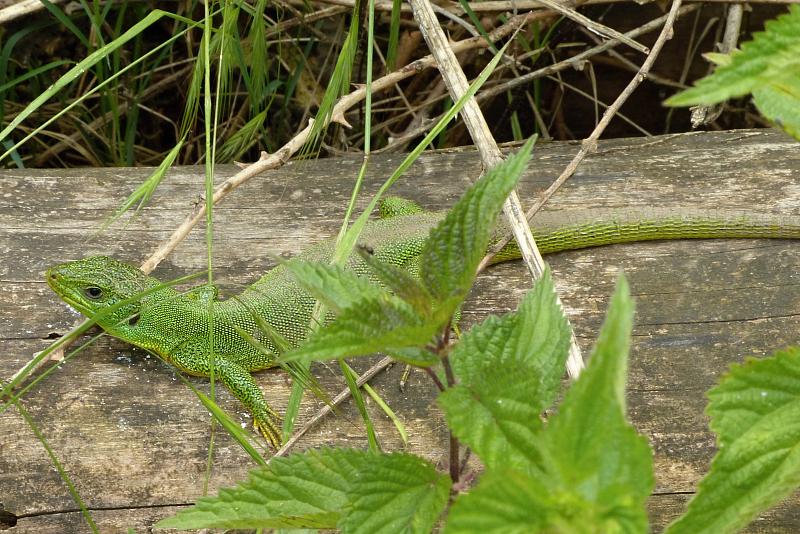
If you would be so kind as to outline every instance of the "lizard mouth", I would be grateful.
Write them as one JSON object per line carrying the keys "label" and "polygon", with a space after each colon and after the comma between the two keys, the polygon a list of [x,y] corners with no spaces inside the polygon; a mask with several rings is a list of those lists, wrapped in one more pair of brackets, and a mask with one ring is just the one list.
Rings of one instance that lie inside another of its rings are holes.
{"label": "lizard mouth", "polygon": [[64,282],[63,276],[58,271],[58,265],[47,270],[46,275],[46,280],[51,289],[67,304],[82,314],[89,316],[92,312],[79,298],[78,294],[74,289],[67,286]]}

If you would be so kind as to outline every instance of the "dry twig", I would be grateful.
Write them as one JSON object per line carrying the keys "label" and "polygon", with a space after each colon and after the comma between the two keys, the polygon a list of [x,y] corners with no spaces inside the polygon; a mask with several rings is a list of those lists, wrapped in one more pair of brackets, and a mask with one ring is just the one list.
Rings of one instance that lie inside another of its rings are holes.
{"label": "dry twig", "polygon": [[[505,80],[481,91],[476,97],[479,103],[484,102],[516,87],[527,84],[533,81],[570,68],[578,68],[592,57],[609,50],[619,45],[621,41],[610,39],[599,44],[574,56],[523,75]],[[662,26],[669,16],[664,15],[625,33],[628,38],[634,38],[652,31]],[[397,143],[414,138],[428,131],[439,119],[440,115],[402,133],[402,137],[392,141]],[[680,8],[679,17],[699,9],[700,5],[696,3]],[[487,256],[482,263],[479,270],[483,270],[488,265],[491,258]]]}
{"label": "dry twig", "polygon": [[627,45],[636,50],[645,54],[649,53],[649,49],[645,46],[617,31],[594,21],[563,4],[554,0],[537,0],[552,10],[557,12],[574,21],[588,30],[596,34],[612,38]]}
{"label": "dry twig", "polygon": [[[742,4],[733,4],[729,6],[725,26],[724,35],[719,45],[719,53],[728,54],[733,51],[736,47],[741,30],[741,26],[743,15],[743,8]],[[708,124],[716,120],[721,114],[724,108],[723,104],[716,104],[714,105],[704,105],[696,106],[691,108],[691,123],[693,128],[697,128],[705,124]]]}
{"label": "dry twig", "polygon": [[[544,3],[537,0],[489,0],[485,1],[475,1],[469,2],[470,9],[476,13],[507,12],[517,13],[545,8]],[[464,15],[465,11],[458,2],[437,2],[441,7],[457,15]],[[800,0],[752,0],[747,3],[782,5],[800,3]],[[353,9],[356,0],[318,0],[319,2]],[[580,5],[601,5],[621,3],[631,4],[631,0],[588,0]],[[687,3],[741,4],[741,0],[686,0]],[[386,11],[391,12],[394,4],[388,0],[377,0],[375,4],[376,11]],[[411,7],[404,3],[401,7],[401,12],[411,12]],[[298,5],[302,5],[302,0],[292,0]],[[568,5],[568,2],[558,2],[563,5]]]}
{"label": "dry twig", "polygon": [[[4,8],[0,9],[0,24],[12,21],[18,18],[27,16],[36,12],[44,8],[45,4],[39,0],[22,0]],[[51,0],[52,3],[57,5],[65,3],[66,0]]]}
{"label": "dry twig", "polygon": [[596,150],[598,140],[614,116],[624,103],[647,76],[647,74],[658,56],[666,41],[673,36],[673,27],[678,15],[682,0],[674,0],[661,32],[639,71],[611,105],[605,111],[602,118],[588,138],[583,141],[580,150],[562,173],[556,180],[540,197],[528,211],[526,215],[529,220],[565,182],[568,178],[572,176],[586,155]]}
{"label": "dry twig", "polygon": [[[467,92],[469,85],[466,77],[444,33],[428,0],[410,0],[415,17],[433,55],[453,100],[457,101]],[[524,261],[534,279],[540,278],[544,271],[545,265],[532,236],[531,231],[523,215],[523,210],[516,191],[512,191],[505,203],[503,209],[518,243]],[[465,104],[460,113],[480,154],[485,169],[495,166],[504,159],[475,98],[471,97]],[[584,366],[578,345],[573,331],[567,364],[568,375],[573,379],[577,377]],[[557,295],[558,305],[563,309],[561,302]]]}
{"label": "dry twig", "polygon": [[[350,396],[350,388],[345,388],[332,400],[330,405],[326,405],[318,411],[298,430],[292,436],[273,456],[285,456],[292,447],[298,442],[301,437],[326,415],[332,412],[334,407],[339,405]],[[390,366],[394,360],[389,357],[385,357],[369,369],[358,377],[356,381],[357,386],[361,387],[379,373]]]}
{"label": "dry twig", "polygon": [[[671,8],[665,20],[663,28],[651,50],[638,72],[616,99],[605,111],[601,119],[591,134],[583,142],[580,150],[558,178],[540,196],[526,213],[526,217],[530,222],[535,214],[574,173],[586,155],[595,151],[598,139],[622,105],[638,86],[644,80],[666,41],[671,38],[674,24],[680,11],[681,0],[673,0]],[[484,263],[488,262],[491,257],[511,240],[510,235],[502,239],[484,259]]]}

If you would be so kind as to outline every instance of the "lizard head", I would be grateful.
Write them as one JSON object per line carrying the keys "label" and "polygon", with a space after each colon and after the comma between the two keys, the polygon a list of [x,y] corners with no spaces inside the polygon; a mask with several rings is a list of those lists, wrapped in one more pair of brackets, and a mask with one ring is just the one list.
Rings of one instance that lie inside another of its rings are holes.
{"label": "lizard head", "polygon": [[[98,325],[115,334],[117,329],[124,329],[128,323],[135,323],[136,319],[135,314],[139,311],[140,303],[136,298],[139,294],[158,285],[158,281],[149,277],[137,268],[106,256],[94,256],[56,265],[48,269],[46,276],[47,283],[61,299],[84,315],[91,317],[116,305],[118,306],[97,318]],[[131,301],[120,305],[125,300]]]}

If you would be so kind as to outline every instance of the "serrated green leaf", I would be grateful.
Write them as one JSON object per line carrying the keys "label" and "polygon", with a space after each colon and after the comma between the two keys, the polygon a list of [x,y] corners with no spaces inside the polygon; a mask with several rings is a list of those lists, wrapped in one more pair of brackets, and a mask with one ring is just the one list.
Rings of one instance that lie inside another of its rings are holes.
{"label": "serrated green leaf", "polygon": [[628,509],[599,510],[591,504],[581,500],[573,492],[557,490],[546,482],[545,477],[508,469],[486,472],[476,487],[469,492],[458,496],[447,518],[444,534],[516,534],[551,533],[588,534],[629,533],[634,534],[647,532],[646,517],[643,525],[639,514],[634,518],[625,517]]}
{"label": "serrated green leaf", "polygon": [[193,507],[179,512],[174,516],[158,522],[157,527],[186,529],[207,528],[335,528],[348,501],[347,492],[356,472],[363,471],[366,452],[341,449],[321,449],[272,459],[268,467],[250,471],[249,480],[229,489],[222,489],[217,496],[201,498]]}
{"label": "serrated green leaf", "polygon": [[345,534],[381,534],[410,533],[427,534],[431,531],[447,502],[451,484],[450,477],[436,471],[432,464],[414,455],[397,453],[388,455],[372,455],[366,462],[365,468],[353,482],[349,493],[351,507],[339,525]]}
{"label": "serrated green leaf", "polygon": [[445,412],[449,429],[464,443],[474,450],[488,468],[506,465],[521,468],[542,463],[534,444],[541,429],[540,413],[532,407],[532,403],[518,400],[529,396],[536,382],[523,378],[521,372],[504,368],[490,370],[484,378],[470,387],[459,385],[449,388],[439,396],[438,402]]}
{"label": "serrated green leaf", "polygon": [[[467,494],[458,497],[449,515],[446,532],[468,533],[591,532],[647,532],[645,504],[653,485],[651,455],[647,442],[625,421],[624,396],[625,372],[633,312],[633,306],[623,277],[619,283],[593,355],[587,368],[571,389],[547,429],[535,438],[528,437],[527,449],[518,446],[516,453],[532,457],[531,450],[542,456],[526,465],[514,466],[512,453],[506,465],[498,458],[487,469],[477,486]],[[481,343],[488,347],[502,343],[503,330],[499,327]],[[483,375],[469,367],[466,376],[480,379]],[[495,328],[502,320],[495,320]]]}
{"label": "serrated green leaf", "polygon": [[796,71],[788,73],[782,77],[775,77],[771,82],[753,90],[753,97],[755,105],[764,116],[796,139],[800,141],[800,73],[800,65]]}
{"label": "serrated green leaf", "polygon": [[487,467],[512,466],[521,467],[539,463],[540,459],[533,445],[541,426],[540,413],[552,403],[559,386],[570,341],[570,329],[561,309],[558,305],[550,273],[546,271],[543,277],[522,301],[518,310],[502,317],[491,317],[465,334],[449,357],[459,385],[444,392],[439,398],[452,431],[475,451]]}
{"label": "serrated green leaf", "polygon": [[[630,340],[633,322],[634,304],[630,296],[627,280],[624,276],[620,276],[614,294],[611,299],[607,313],[590,359],[587,373],[582,373],[580,379],[569,389],[561,408],[567,408],[574,402],[579,409],[574,410],[575,416],[584,417],[589,414],[584,413],[587,408],[591,410],[593,405],[612,405],[609,410],[613,416],[618,414],[625,415],[625,388]],[[608,403],[590,401],[597,394],[608,398]],[[598,406],[599,410],[606,411],[606,407]]]}
{"label": "serrated green leaf", "polygon": [[516,184],[530,157],[534,139],[532,138],[515,154],[491,169],[463,195],[438,226],[432,230],[421,256],[420,276],[424,285],[437,300],[455,303],[450,313],[454,311],[466,295],[472,285],[477,267],[487,248],[496,218],[506,198]]}
{"label": "serrated green leaf", "polygon": [[282,264],[291,271],[298,283],[306,289],[315,297],[337,313],[355,304],[366,297],[377,299],[382,298],[388,298],[388,294],[376,285],[371,283],[367,278],[359,276],[354,272],[334,264],[307,261],[298,259],[293,259]]}
{"label": "serrated green leaf", "polygon": [[447,519],[445,534],[527,534],[545,531],[549,523],[548,518],[549,511],[557,506],[552,500],[551,488],[547,487],[541,480],[522,472],[502,468],[484,473],[477,486],[469,492],[458,496],[453,505]]}
{"label": "serrated green leaf", "polygon": [[694,87],[675,95],[665,102],[670,106],[683,106],[700,104],[711,105],[733,97],[742,96],[766,85],[790,72],[796,72],[800,67],[800,6],[792,5],[788,13],[766,23],[765,31],[754,34],[752,40],[743,44],[741,50],[732,53],[728,64],[719,66],[713,74],[698,81]]}
{"label": "serrated green leaf", "polygon": [[[429,316],[431,311],[432,299],[431,295],[410,270],[403,269],[378,259],[364,247],[358,247],[358,254],[371,270],[375,277],[397,296],[409,303],[416,312],[422,316]],[[414,269],[412,264],[408,269]]]}
{"label": "serrated green leaf", "polygon": [[718,386],[707,393],[711,401],[708,408],[712,429],[718,433],[719,451],[712,462],[711,469],[701,482],[696,495],[690,503],[686,514],[667,529],[668,534],[685,533],[720,533],[737,532],[760,513],[791,493],[800,483],[800,350],[792,348],[763,360],[750,359],[742,365],[734,365]]}
{"label": "serrated green leaf", "polygon": [[624,390],[633,314],[633,305],[625,279],[621,276],[593,354],[586,369],[567,393],[545,434],[544,446],[549,454],[547,469],[553,478],[553,485],[582,505],[576,507],[579,512],[566,515],[560,519],[570,525],[604,524],[600,532],[647,532],[647,517],[644,506],[653,486],[652,455],[645,438],[639,435],[626,420]]}
{"label": "serrated green leaf", "polygon": [[718,385],[709,391],[707,395],[710,401],[707,412],[711,419],[710,427],[717,435],[717,442],[725,447],[737,439],[764,416],[789,403],[800,399],[800,349],[793,347],[775,353],[772,357],[762,359],[748,358],[743,365],[733,365]]}
{"label": "serrated green leaf", "polygon": [[520,365],[530,369],[538,384],[537,391],[543,393],[541,397],[530,397],[536,404],[537,412],[551,405],[560,384],[571,336],[568,323],[556,299],[556,293],[550,272],[547,268],[542,277],[526,295],[515,312],[507,314],[500,319],[501,331],[495,332],[496,325],[486,323],[476,326],[463,336],[451,355],[451,362],[457,377],[462,384],[472,384],[489,369],[500,366],[520,370]]}
{"label": "serrated green leaf", "polygon": [[157,528],[195,529],[200,528],[341,528],[344,533],[377,532],[429,532],[443,510],[449,496],[450,478],[438,472],[429,462],[412,455],[400,453],[386,455],[351,449],[319,449],[272,459],[268,466],[251,471],[248,481],[229,489],[222,489],[217,496],[201,498],[194,506],[158,523]]}
{"label": "serrated green leaf", "polygon": [[318,361],[355,356],[362,356],[380,352],[385,352],[413,365],[428,366],[438,362],[438,356],[416,347],[426,344],[438,330],[436,325],[420,317],[409,304],[395,296],[386,293],[382,295],[364,297],[339,313],[333,323],[315,333],[302,345],[279,359],[281,363],[293,361]]}

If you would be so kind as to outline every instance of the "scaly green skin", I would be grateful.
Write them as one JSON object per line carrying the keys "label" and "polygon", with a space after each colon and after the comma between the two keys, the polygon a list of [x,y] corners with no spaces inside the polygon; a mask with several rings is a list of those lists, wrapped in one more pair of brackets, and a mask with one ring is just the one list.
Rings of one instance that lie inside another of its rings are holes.
{"label": "scaly green skin", "polygon": [[[202,286],[183,294],[144,274],[136,268],[107,257],[97,256],[53,266],[47,273],[47,282],[63,300],[87,316],[92,316],[118,302],[133,298],[132,302],[98,319],[98,324],[113,336],[153,352],[179,369],[193,375],[209,376],[209,300],[214,299],[213,337],[216,375],[253,414],[255,425],[275,447],[280,442],[277,418],[249,373],[270,367],[274,358],[255,347],[240,332],[247,332],[275,355],[281,351],[262,333],[252,315],[257,314],[293,346],[300,344],[306,335],[315,300],[297,284],[284,266],[276,267],[236,297],[217,302],[215,287]],[[800,226],[797,221],[784,218],[731,212],[664,208],[659,209],[589,210],[537,215],[534,220],[534,236],[542,254],[607,244],[658,239],[712,238],[800,238]],[[429,232],[442,218],[444,214],[424,212],[413,202],[392,198],[382,203],[381,218],[367,224],[359,241],[371,247],[378,259],[417,272],[419,256]],[[299,257],[312,261],[330,261],[334,247],[333,240],[328,240],[306,250]],[[497,255],[495,262],[518,258],[519,252],[512,243]],[[349,267],[363,276],[369,272],[359,257],[349,259]]]}

